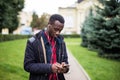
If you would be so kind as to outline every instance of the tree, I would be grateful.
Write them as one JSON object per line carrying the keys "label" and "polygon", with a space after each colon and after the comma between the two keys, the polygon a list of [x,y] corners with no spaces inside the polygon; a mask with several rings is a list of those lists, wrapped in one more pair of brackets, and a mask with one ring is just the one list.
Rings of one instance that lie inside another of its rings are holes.
{"label": "tree", "polygon": [[19,20],[18,22],[18,17],[17,17],[19,12],[23,9],[24,5],[24,0],[1,0],[0,3],[0,31],[1,33],[2,28],[8,28],[10,33],[12,33],[12,31],[14,31],[18,26]]}
{"label": "tree", "polygon": [[33,28],[37,28],[39,25],[38,24],[39,20],[38,16],[34,11],[32,17],[33,18],[31,24],[32,29]]}
{"label": "tree", "polygon": [[50,15],[45,13],[41,15],[40,19],[37,14],[34,12],[32,16],[33,18],[32,22],[31,23],[32,28],[36,28],[41,29],[45,28],[48,22],[48,17],[49,19]]}
{"label": "tree", "polygon": [[89,41],[91,39],[92,33],[94,26],[93,19],[93,15],[92,11],[93,13],[92,9],[92,7],[89,12],[89,14],[86,18],[83,24],[83,26],[81,30],[81,35],[82,41],[81,45],[84,47],[89,47],[90,46]]}
{"label": "tree", "polygon": [[93,32],[94,36],[90,37],[94,39],[91,41],[95,43],[92,43],[92,46],[96,46],[98,50],[99,55],[102,56],[104,55],[105,56],[119,57],[120,59],[120,1],[118,0],[99,0],[99,1],[103,6],[103,8],[101,8],[97,6],[97,11],[96,9],[97,14],[94,18],[94,30]]}
{"label": "tree", "polygon": [[40,27],[41,29],[45,28],[48,22],[48,20],[50,16],[49,14],[45,13],[43,14],[42,15],[39,20],[40,20],[40,25],[41,23]]}

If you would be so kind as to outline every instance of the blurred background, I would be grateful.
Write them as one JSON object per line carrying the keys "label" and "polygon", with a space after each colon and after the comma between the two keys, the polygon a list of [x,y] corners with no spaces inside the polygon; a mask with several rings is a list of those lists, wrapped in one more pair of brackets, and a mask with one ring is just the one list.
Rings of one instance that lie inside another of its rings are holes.
{"label": "blurred background", "polygon": [[[23,64],[24,56],[24,52],[26,45],[27,39],[39,32],[40,30],[45,29],[49,19],[50,15],[55,14],[57,13],[62,15],[64,17],[65,21],[65,25],[63,31],[60,33],[65,37],[65,41],[68,49],[82,66],[88,74],[90,76],[91,80],[120,80],[120,0],[0,0],[0,80],[28,80],[28,73],[24,71]],[[78,75],[80,74],[75,74]]]}
{"label": "blurred background", "polygon": [[[7,18],[2,18],[2,23],[4,24],[1,24],[0,32],[3,34],[10,34],[8,33],[17,34],[33,34],[37,32],[37,30],[43,29],[46,25],[48,19],[51,14],[53,14],[57,13],[63,15],[65,19],[65,29],[61,32],[64,34],[80,34],[81,28],[86,16],[89,14],[89,10],[94,4],[99,5],[98,1],[96,0],[62,0],[59,1],[55,0],[50,1],[46,0],[42,1],[43,0],[24,0],[18,1],[20,0],[14,0],[16,1],[4,2],[6,1],[1,1],[3,8],[1,6],[2,11],[1,16]],[[14,23],[15,25],[11,24]],[[8,6],[9,4],[9,7],[6,6]],[[15,19],[16,16],[16,21]],[[6,10],[5,8],[6,7]],[[13,15],[14,14],[16,15]],[[8,16],[10,17],[7,17]]]}

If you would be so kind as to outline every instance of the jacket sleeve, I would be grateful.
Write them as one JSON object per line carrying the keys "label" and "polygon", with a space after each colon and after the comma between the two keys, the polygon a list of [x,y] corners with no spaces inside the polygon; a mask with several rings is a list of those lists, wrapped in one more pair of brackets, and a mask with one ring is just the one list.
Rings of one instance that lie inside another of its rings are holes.
{"label": "jacket sleeve", "polygon": [[[64,40],[62,46],[63,47],[63,51],[64,57],[62,54],[63,60],[63,62],[66,62],[64,63],[69,64],[68,59],[68,55],[66,47]],[[69,66],[68,68],[67,66],[65,74],[66,73],[69,71]]]}
{"label": "jacket sleeve", "polygon": [[62,58],[63,56],[63,62],[66,62],[68,65],[68,55],[66,47],[64,40],[62,45],[63,49],[63,53]]}
{"label": "jacket sleeve", "polygon": [[42,74],[51,73],[52,72],[51,65],[51,64],[40,63],[36,62],[36,59],[33,45],[32,43],[34,42],[30,42],[28,39],[25,51],[24,62],[24,69],[28,72],[38,74]]}

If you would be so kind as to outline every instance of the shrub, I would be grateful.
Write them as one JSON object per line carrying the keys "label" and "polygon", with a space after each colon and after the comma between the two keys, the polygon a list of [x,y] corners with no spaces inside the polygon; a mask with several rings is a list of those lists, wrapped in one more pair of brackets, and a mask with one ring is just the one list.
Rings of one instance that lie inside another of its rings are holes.
{"label": "shrub", "polygon": [[4,34],[5,35],[1,34],[0,35],[0,42],[13,40],[20,39],[28,38],[32,36],[33,35],[20,35],[8,34],[10,35]]}

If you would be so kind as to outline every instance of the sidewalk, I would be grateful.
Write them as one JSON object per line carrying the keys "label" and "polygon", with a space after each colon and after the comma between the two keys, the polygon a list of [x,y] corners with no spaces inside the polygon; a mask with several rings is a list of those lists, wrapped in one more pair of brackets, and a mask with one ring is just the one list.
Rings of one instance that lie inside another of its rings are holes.
{"label": "sidewalk", "polygon": [[91,80],[88,75],[84,70],[82,67],[73,56],[68,50],[68,54],[69,60],[68,58],[70,66],[70,71],[68,73],[64,74],[66,79],[67,80]]}

